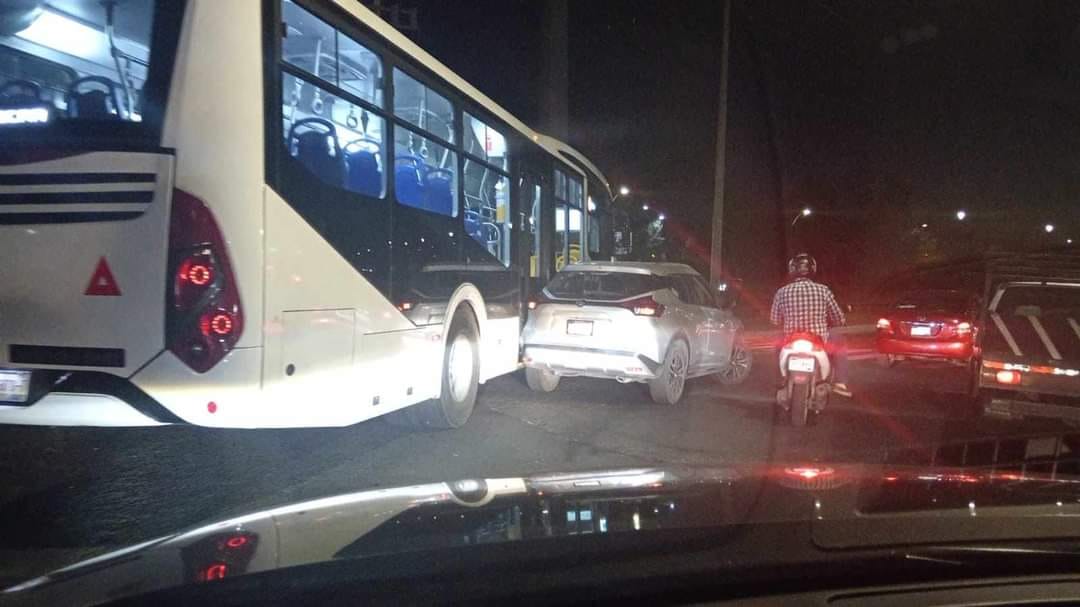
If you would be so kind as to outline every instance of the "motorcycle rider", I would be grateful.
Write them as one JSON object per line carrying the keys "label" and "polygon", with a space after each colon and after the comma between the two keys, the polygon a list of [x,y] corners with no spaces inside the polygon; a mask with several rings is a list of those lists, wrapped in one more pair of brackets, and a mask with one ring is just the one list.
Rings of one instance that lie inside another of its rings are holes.
{"label": "motorcycle rider", "polygon": [[833,361],[833,392],[851,398],[852,394],[847,385],[848,377],[848,361],[841,335],[829,331],[830,328],[843,326],[847,321],[829,286],[812,280],[817,272],[817,261],[808,253],[799,253],[789,260],[787,267],[789,282],[778,290],[773,300],[770,317],[771,323],[782,328],[785,340],[794,332],[806,332],[814,334],[826,341]]}

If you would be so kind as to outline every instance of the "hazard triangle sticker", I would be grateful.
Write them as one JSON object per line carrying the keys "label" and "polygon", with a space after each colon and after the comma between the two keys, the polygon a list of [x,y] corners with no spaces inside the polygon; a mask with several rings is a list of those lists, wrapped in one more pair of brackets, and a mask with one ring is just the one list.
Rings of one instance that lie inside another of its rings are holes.
{"label": "hazard triangle sticker", "polygon": [[121,292],[113,275],[104,257],[101,257],[93,273],[84,295],[91,296],[120,296]]}

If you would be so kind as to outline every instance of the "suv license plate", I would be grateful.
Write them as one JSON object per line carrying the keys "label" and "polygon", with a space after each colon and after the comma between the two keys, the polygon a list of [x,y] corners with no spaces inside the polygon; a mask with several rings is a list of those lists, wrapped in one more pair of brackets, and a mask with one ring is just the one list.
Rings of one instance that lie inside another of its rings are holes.
{"label": "suv license plate", "polygon": [[31,371],[26,370],[4,369],[0,369],[0,402],[12,402],[23,403],[27,401],[30,387]]}
{"label": "suv license plate", "polygon": [[593,322],[591,321],[567,320],[566,332],[568,335],[587,336],[592,336],[593,332]]}
{"label": "suv license plate", "polygon": [[800,357],[789,357],[787,367],[789,371],[810,373],[814,372],[815,362],[814,358]]}

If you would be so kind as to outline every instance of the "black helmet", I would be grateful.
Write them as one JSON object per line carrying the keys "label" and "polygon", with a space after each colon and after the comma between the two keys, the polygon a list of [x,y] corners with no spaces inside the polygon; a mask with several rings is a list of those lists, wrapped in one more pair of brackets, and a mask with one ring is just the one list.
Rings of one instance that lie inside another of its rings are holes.
{"label": "black helmet", "polygon": [[787,267],[788,275],[793,278],[800,277],[813,277],[817,271],[817,262],[812,256],[806,253],[799,253],[789,260]]}

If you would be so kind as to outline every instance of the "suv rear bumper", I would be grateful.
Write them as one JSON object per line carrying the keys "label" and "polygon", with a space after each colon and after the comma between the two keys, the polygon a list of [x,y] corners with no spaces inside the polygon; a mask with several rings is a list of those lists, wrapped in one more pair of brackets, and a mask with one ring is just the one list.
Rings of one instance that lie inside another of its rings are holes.
{"label": "suv rear bumper", "polygon": [[655,373],[659,368],[659,363],[643,355],[632,352],[562,346],[525,345],[523,360],[526,367],[537,368],[552,371],[561,376],[578,376],[643,381],[655,378]]}

